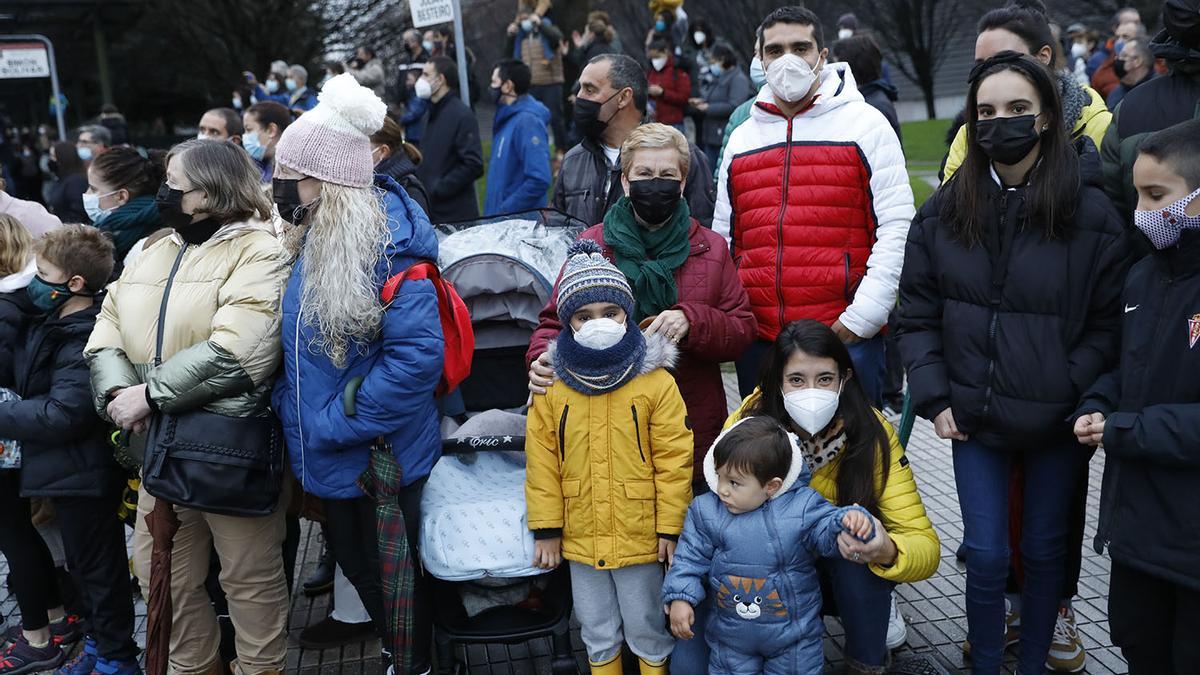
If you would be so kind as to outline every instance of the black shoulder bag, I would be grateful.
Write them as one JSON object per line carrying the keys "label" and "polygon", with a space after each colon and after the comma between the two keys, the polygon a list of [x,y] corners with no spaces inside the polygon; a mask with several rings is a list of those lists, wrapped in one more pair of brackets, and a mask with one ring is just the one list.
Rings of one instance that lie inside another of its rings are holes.
{"label": "black shoulder bag", "polygon": [[[179,414],[156,413],[150,425],[146,446],[143,481],[146,491],[156,498],[178,505],[216,514],[247,517],[266,516],[277,508],[282,486],[282,443],[278,422],[272,413],[254,417],[231,417],[199,409]],[[166,309],[173,282],[187,247],[186,243],[175,260],[167,280],[159,312],[154,367],[161,365]]]}

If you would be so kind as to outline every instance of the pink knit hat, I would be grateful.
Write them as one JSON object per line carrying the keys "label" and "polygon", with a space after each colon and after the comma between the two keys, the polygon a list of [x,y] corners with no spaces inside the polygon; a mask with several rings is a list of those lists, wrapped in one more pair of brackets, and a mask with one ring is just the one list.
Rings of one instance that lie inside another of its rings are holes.
{"label": "pink knit hat", "polygon": [[318,97],[318,105],[303,114],[285,130],[276,148],[275,159],[279,164],[297,172],[325,181],[350,187],[369,188],[373,183],[374,164],[372,160],[369,136],[382,128],[387,106],[373,91],[360,85],[351,74],[345,73],[328,80]]}

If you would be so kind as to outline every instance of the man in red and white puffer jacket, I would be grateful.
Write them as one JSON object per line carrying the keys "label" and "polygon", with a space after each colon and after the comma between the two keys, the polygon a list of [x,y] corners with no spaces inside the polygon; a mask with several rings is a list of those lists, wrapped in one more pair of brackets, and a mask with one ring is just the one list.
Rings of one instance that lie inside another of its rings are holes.
{"label": "man in red and white puffer jacket", "polygon": [[914,200],[900,143],[885,117],[864,101],[846,64],[829,64],[818,18],[807,9],[785,6],[771,13],[759,28],[760,55],[769,83],[759,93],[749,119],[733,132],[717,174],[718,198],[712,229],[726,237],[759,325],[759,339],[738,362],[739,387],[745,396],[754,388],[763,355],[784,326],[798,319],[816,319],[830,325],[848,347],[855,364],[855,375],[876,407],[880,405],[884,363],[881,331],[896,300],[908,229],[914,214]]}

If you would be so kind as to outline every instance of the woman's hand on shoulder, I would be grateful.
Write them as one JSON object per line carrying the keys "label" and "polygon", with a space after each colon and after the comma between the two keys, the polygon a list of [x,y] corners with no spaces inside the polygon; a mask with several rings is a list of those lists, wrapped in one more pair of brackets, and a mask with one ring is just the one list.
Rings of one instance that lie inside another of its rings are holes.
{"label": "woman's hand on shoulder", "polygon": [[555,373],[550,360],[548,352],[544,352],[536,359],[531,364],[528,375],[529,379],[528,387],[532,394],[546,394],[546,388],[553,384],[555,377]]}
{"label": "woman's hand on shoulder", "polygon": [[646,336],[658,333],[662,334],[669,340],[677,344],[686,338],[690,330],[690,324],[685,313],[681,310],[674,309],[664,311],[656,316],[645,330]]}

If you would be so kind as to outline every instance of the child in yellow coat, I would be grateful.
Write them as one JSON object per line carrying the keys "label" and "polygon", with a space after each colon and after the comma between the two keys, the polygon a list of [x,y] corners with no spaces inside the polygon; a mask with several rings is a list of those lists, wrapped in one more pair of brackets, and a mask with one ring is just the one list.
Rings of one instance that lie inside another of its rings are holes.
{"label": "child in yellow coat", "polygon": [[558,380],[542,395],[535,395],[529,411],[526,446],[528,523],[536,538],[534,565],[553,569],[565,558],[569,561],[575,609],[593,673],[621,674],[620,650],[623,640],[640,659],[641,673],[662,673],[675,641],[668,632],[658,599],[663,579],[663,562],[670,563],[691,496],[693,438],[684,404],[668,368],[673,365],[678,350],[663,336],[644,337],[632,319],[634,296],[623,274],[602,256],[596,243],[584,239],[572,245],[559,285],[557,307],[564,329],[550,348]]}

